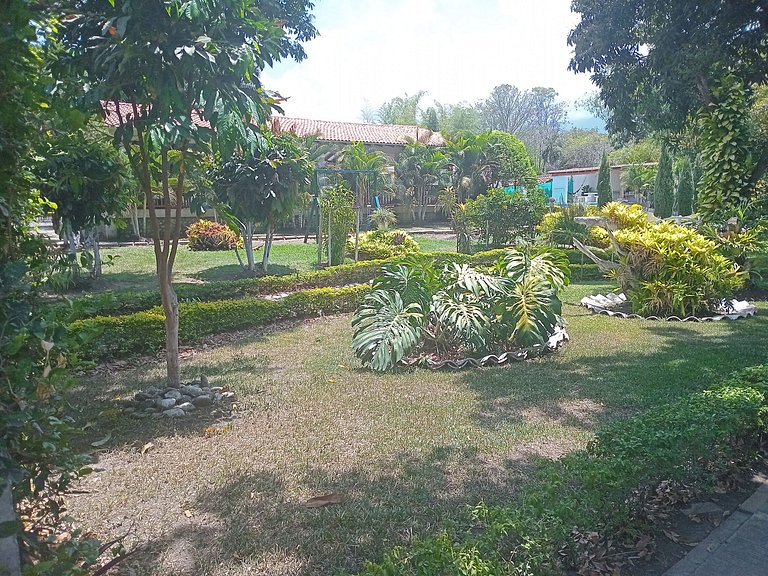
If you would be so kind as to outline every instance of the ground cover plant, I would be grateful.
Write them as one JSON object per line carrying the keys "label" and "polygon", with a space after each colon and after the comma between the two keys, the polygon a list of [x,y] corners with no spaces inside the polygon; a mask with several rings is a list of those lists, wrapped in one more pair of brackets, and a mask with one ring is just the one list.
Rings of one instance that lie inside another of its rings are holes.
{"label": "ground cover plant", "polygon": [[[106,366],[85,378],[72,400],[92,426],[87,431],[89,443],[112,432],[112,439],[98,450],[99,473],[85,480],[69,501],[70,511],[100,537],[128,531],[127,547],[141,544],[140,551],[125,562],[126,569],[163,575],[286,574],[327,574],[362,571],[366,560],[380,560],[397,545],[406,547],[401,556],[419,560],[418,550],[435,551],[433,536],[448,528],[447,549],[461,553],[458,537],[472,530],[490,547],[496,543],[470,513],[481,500],[489,511],[483,518],[507,525],[497,507],[514,508],[521,494],[536,495],[528,487],[544,483],[538,474],[551,474],[555,491],[582,465],[536,473],[539,464],[586,447],[600,428],[685,399],[715,385],[724,373],[768,360],[762,341],[768,325],[768,305],[758,302],[759,314],[748,322],[692,324],[620,322],[591,314],[577,305],[582,296],[611,289],[604,283],[571,284],[563,290],[564,314],[573,343],[554,355],[516,366],[458,373],[417,370],[380,374],[359,369],[349,345],[352,334],[349,315],[319,319],[271,333],[259,330],[208,341],[208,347],[186,351],[183,377],[190,379],[202,374],[236,392],[238,408],[233,422],[203,418],[177,422],[132,419],[116,410],[112,400],[163,382],[163,363],[151,359]],[[343,502],[316,509],[304,507],[309,498],[330,493],[342,495]],[[169,486],[185,486],[183,493],[169,499]],[[537,550],[553,540],[531,539]],[[697,430],[712,421],[700,418]]]}
{"label": "ground cover plant", "polygon": [[364,365],[378,371],[388,370],[412,354],[445,358],[495,354],[535,345],[544,345],[562,322],[558,292],[569,283],[570,272],[566,255],[557,251],[547,251],[532,256],[528,250],[521,251],[509,249],[488,273],[465,264],[449,263],[440,268],[430,257],[412,257],[384,265],[352,322],[355,329],[352,345]]}

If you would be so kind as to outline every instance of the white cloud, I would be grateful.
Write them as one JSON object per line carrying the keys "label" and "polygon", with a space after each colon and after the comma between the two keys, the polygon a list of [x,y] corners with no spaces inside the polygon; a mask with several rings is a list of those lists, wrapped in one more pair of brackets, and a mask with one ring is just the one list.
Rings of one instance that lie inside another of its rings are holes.
{"label": "white cloud", "polygon": [[475,101],[486,96],[495,85],[509,82],[522,88],[553,86],[564,100],[574,100],[593,88],[586,76],[577,76],[566,69],[571,55],[565,39],[578,18],[569,11],[569,0],[476,0],[471,2],[463,0],[321,0],[315,11],[321,36],[306,45],[308,59],[298,64],[286,63],[263,73],[264,84],[290,98],[285,107],[287,115],[332,120],[358,120],[366,100],[375,106],[395,96],[427,90],[430,98],[443,102]]}

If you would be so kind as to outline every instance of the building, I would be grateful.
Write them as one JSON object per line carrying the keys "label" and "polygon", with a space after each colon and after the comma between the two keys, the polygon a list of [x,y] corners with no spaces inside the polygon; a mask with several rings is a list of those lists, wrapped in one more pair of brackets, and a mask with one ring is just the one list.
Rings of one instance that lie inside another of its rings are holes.
{"label": "building", "polygon": [[[557,170],[550,170],[548,175],[552,177],[552,196],[558,205],[578,204],[597,205],[597,183],[600,166],[592,167]],[[629,203],[642,203],[644,199],[636,197],[633,193],[626,191],[622,185],[622,173],[633,165],[632,164],[610,165],[610,181],[613,199]],[[655,167],[657,163],[643,163],[644,167]]]}
{"label": "building", "polygon": [[354,142],[362,142],[368,152],[379,151],[385,154],[393,164],[408,142],[416,141],[431,147],[441,147],[447,143],[439,132],[433,132],[423,127],[412,125],[374,124],[303,119],[280,116],[274,116],[271,120],[271,130],[275,133],[293,133],[300,137],[317,136],[319,142],[326,143],[338,150]]}

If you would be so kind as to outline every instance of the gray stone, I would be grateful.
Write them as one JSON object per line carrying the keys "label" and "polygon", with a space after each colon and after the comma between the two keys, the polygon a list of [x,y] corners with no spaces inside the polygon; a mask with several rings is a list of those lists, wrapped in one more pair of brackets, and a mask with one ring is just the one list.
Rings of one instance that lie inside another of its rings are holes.
{"label": "gray stone", "polygon": [[201,395],[193,398],[192,402],[195,406],[199,407],[208,406],[212,404],[214,399],[209,395]]}
{"label": "gray stone", "polygon": [[215,387],[211,387],[210,390],[215,393],[220,393],[223,391],[223,387],[221,386],[213,386]]}
{"label": "gray stone", "polygon": [[182,394],[187,395],[193,398],[199,396],[203,394],[201,387],[192,385],[181,386],[180,390]]}
{"label": "gray stone", "polygon": [[158,388],[149,388],[144,391],[144,395],[145,394],[151,397],[158,396],[162,395],[163,392],[164,391]]}
{"label": "gray stone", "polygon": [[177,400],[177,404],[179,404],[187,402],[191,402],[192,398],[191,396],[184,394]]}
{"label": "gray stone", "polygon": [[183,402],[185,403],[177,404],[177,408],[179,408],[185,411],[186,412],[188,412],[196,410],[196,406],[190,402]]}
{"label": "gray stone", "polygon": [[201,389],[204,395],[205,394],[212,394],[212,389],[209,387],[202,387]]}
{"label": "gray stone", "polygon": [[223,395],[220,393],[216,393],[213,395],[213,399],[214,403],[219,403],[222,401]]}
{"label": "gray stone", "polygon": [[166,392],[164,395],[165,398],[171,398],[175,400],[177,400],[181,398],[182,397],[182,393],[178,390],[173,390]]}
{"label": "gray stone", "polygon": [[186,415],[186,412],[182,409],[178,407],[174,407],[169,409],[162,412],[163,416],[171,418],[182,417]]}
{"label": "gray stone", "polygon": [[142,391],[138,392],[134,395],[134,400],[139,401],[144,401],[151,398],[151,396]]}
{"label": "gray stone", "polygon": [[202,387],[205,387],[209,385],[209,383],[208,379],[206,375],[201,375],[200,378],[200,383]]}
{"label": "gray stone", "polygon": [[155,401],[155,405],[162,409],[167,409],[171,408],[176,404],[176,400],[172,398],[160,398]]}

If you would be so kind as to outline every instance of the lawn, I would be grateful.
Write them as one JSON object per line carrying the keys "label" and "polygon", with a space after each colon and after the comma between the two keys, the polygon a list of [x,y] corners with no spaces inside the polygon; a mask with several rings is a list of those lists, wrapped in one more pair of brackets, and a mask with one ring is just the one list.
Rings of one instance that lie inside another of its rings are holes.
{"label": "lawn", "polygon": [[[126,562],[125,573],[169,575],[328,574],[359,569],[366,559],[376,559],[392,547],[465,518],[466,508],[479,502],[508,503],[540,459],[554,458],[585,445],[597,425],[632,415],[710,385],[729,371],[768,360],[763,340],[768,326],[768,303],[759,304],[759,316],[745,321],[683,324],[615,319],[592,315],[575,305],[583,295],[609,289],[604,283],[572,285],[563,295],[571,342],[557,354],[512,366],[460,372],[403,371],[381,375],[360,369],[350,350],[349,315],[318,319],[267,333],[248,333],[186,352],[182,368],[187,379],[206,373],[213,384],[230,386],[237,394],[236,419],[218,423],[202,416],[183,421],[126,419],[109,400],[162,381],[163,364],[155,358],[110,366],[83,380],[73,399],[93,426],[87,430],[89,443],[112,432],[112,440],[98,452],[98,472],[81,483],[82,492],[71,497],[71,513],[102,538],[129,532],[129,544],[143,544],[142,552]],[[342,493],[345,502],[316,510],[302,506],[308,498],[328,493]],[[153,447],[142,454],[140,449],[151,441]]]}
{"label": "lawn", "polygon": [[[156,288],[154,252],[152,246],[128,246],[102,250],[104,259],[114,257],[113,264],[104,267],[103,278],[89,287],[90,292],[117,289],[146,290]],[[195,283],[228,280],[245,277],[245,273],[239,264],[233,251],[223,251],[203,252],[191,251],[184,246],[180,246],[174,268],[176,283]],[[273,247],[269,272],[276,275],[288,274],[313,270],[317,260],[317,246],[312,240],[305,244],[300,241],[276,242]],[[455,240],[449,236],[429,235],[417,235],[417,240],[424,251],[456,251]],[[261,252],[257,250],[255,254],[256,262],[261,262]],[[246,257],[241,249],[241,258]]]}

